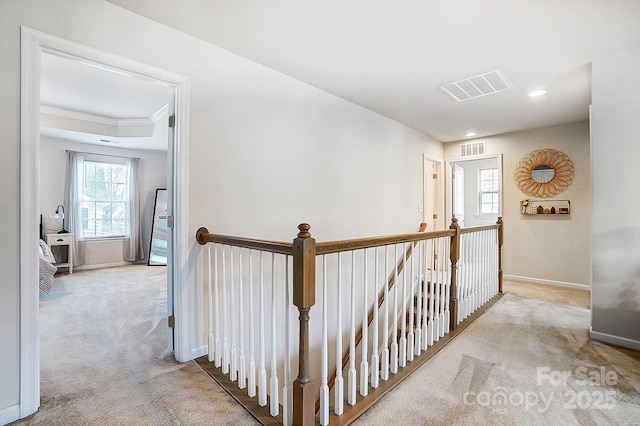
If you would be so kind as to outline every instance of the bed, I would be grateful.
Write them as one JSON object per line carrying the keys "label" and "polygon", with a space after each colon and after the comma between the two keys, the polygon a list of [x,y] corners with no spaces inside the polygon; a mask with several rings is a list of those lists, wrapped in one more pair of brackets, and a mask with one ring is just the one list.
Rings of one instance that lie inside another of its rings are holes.
{"label": "bed", "polygon": [[39,241],[39,286],[42,291],[46,293],[50,292],[53,286],[54,275],[57,270],[56,266],[54,265],[55,259],[48,245],[41,238]]}
{"label": "bed", "polygon": [[55,258],[47,244],[41,238],[39,241],[39,287],[41,291],[48,294],[52,289],[54,280],[54,276],[57,270],[55,264]]}

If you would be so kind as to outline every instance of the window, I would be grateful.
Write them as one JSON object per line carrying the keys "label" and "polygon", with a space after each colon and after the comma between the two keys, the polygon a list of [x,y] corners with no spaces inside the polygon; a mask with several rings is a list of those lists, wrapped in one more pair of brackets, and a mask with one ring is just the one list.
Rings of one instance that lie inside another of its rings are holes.
{"label": "window", "polygon": [[78,178],[80,199],[79,203],[80,237],[84,239],[118,237],[123,237],[127,234],[126,225],[127,227],[126,213],[128,209],[128,165],[124,163],[112,162],[107,158],[103,160],[85,159],[79,169]]}
{"label": "window", "polygon": [[493,168],[489,169],[479,169],[479,215],[491,215],[498,214],[499,202],[499,196],[498,192],[499,186],[498,168]]}

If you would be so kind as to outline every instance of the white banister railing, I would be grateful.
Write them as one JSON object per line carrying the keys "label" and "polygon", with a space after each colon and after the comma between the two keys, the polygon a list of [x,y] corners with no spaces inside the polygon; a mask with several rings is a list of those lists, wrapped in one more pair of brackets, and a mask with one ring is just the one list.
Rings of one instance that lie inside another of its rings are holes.
{"label": "white banister railing", "polygon": [[[320,266],[306,276],[319,284],[316,291],[306,293],[289,278],[304,275],[309,261],[302,262],[295,257],[310,239],[309,228],[302,225],[294,245],[205,234],[211,243],[203,253],[203,275],[208,298],[208,359],[239,389],[269,416],[281,418],[284,425],[305,423],[316,416],[321,425],[329,425],[335,416],[354,416],[359,402],[380,395],[368,389],[389,388],[386,383],[400,377],[405,368],[412,369],[424,361],[423,354],[440,341],[500,291],[500,225],[461,230],[454,221],[450,230],[429,233],[315,244],[312,240],[312,254]],[[300,407],[301,393],[304,401],[317,398],[315,407]],[[292,362],[297,363],[300,373],[294,382],[291,372]],[[291,333],[300,331],[298,345],[292,344]],[[296,306],[299,312],[299,323],[289,316]],[[313,365],[309,362],[308,353],[320,354]]]}

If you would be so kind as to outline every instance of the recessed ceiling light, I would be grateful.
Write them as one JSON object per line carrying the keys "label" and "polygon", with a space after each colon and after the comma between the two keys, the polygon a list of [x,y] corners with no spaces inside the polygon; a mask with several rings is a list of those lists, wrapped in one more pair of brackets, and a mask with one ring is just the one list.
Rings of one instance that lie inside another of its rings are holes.
{"label": "recessed ceiling light", "polygon": [[537,89],[539,90],[535,90],[529,93],[529,97],[537,97],[545,95],[547,92],[546,90],[542,89]]}
{"label": "recessed ceiling light", "polygon": [[472,131],[467,133],[464,135],[467,137],[472,137],[477,135],[477,133]]}

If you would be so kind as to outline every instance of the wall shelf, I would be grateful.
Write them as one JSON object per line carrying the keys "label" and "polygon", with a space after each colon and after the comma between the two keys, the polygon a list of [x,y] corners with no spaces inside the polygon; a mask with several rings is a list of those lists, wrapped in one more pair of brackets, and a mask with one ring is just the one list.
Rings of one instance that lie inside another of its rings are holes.
{"label": "wall shelf", "polygon": [[570,200],[564,200],[548,199],[542,200],[528,199],[520,201],[520,211],[522,215],[533,216],[567,216],[571,214],[571,204]]}

